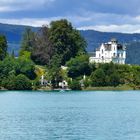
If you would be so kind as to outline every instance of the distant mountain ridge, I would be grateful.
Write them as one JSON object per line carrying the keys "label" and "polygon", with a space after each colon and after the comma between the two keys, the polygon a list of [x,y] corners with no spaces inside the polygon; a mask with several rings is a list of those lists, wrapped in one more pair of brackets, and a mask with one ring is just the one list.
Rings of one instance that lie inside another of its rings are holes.
{"label": "distant mountain ridge", "polygon": [[0,34],[5,35],[7,39],[8,43],[8,50],[10,53],[13,49],[14,50],[16,55],[17,55],[19,50],[22,37],[22,35],[26,28],[29,27],[34,31],[37,31],[39,28],[29,26],[19,25],[4,24],[0,23]]}
{"label": "distant mountain ridge", "polygon": [[[87,51],[90,52],[94,51],[94,49],[98,47],[101,43],[110,41],[111,38],[115,38],[118,39],[119,42],[125,44],[127,47],[127,58],[126,62],[130,64],[140,64],[140,58],[139,60],[140,52],[140,34],[136,33],[135,34],[121,33],[105,32],[101,32],[93,30],[80,30],[81,35],[84,37],[87,42],[88,46],[87,47]],[[40,29],[38,28],[29,26],[17,25],[4,24],[0,23],[0,34],[2,34],[6,36],[8,41],[8,47],[9,45],[8,51],[10,52],[13,50],[15,50],[15,54],[17,55],[20,47],[20,44],[23,32],[24,32],[25,28],[29,27],[34,31],[36,31]]]}
{"label": "distant mountain ridge", "polygon": [[125,33],[105,32],[101,32],[93,30],[82,30],[80,31],[82,35],[86,40],[88,44],[88,49],[86,50],[91,51],[93,51],[94,47],[95,48],[102,43],[104,43],[109,42],[112,38],[116,38],[119,42],[124,44],[125,43],[129,43],[135,41],[140,41],[140,34],[136,33],[132,34]]}
{"label": "distant mountain ridge", "polygon": [[116,38],[118,41],[126,46],[126,54],[127,52],[126,63],[129,64],[139,64],[140,66],[140,34],[136,33],[132,34],[125,33],[121,33],[105,32],[101,32],[93,30],[84,30],[80,31],[82,36],[84,37],[87,42],[88,45],[87,50],[88,52],[92,52],[96,49],[94,48],[100,47],[98,46],[102,44],[100,43],[105,43],[110,41],[112,37],[113,38]]}

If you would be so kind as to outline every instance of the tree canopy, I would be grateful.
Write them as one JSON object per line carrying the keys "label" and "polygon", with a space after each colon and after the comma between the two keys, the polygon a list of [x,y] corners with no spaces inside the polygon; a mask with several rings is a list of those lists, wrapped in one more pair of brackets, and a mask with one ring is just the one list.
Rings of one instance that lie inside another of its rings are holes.
{"label": "tree canopy", "polygon": [[50,67],[54,66],[53,62],[54,64],[55,59],[59,60],[59,68],[61,65],[65,65],[67,61],[69,61],[72,57],[76,57],[78,55],[85,54],[86,50],[86,43],[84,39],[84,38],[81,37],[80,32],[73,28],[71,23],[64,19],[60,20],[51,22],[49,27],[47,26],[42,26],[42,28],[35,34],[36,33],[33,34],[31,30],[27,29],[24,34],[23,37],[21,50],[28,51],[32,52],[31,53],[31,59],[37,64],[42,65],[46,65]]}
{"label": "tree canopy", "polygon": [[23,32],[22,40],[21,44],[20,55],[22,55],[22,52],[26,51],[30,51],[31,53],[35,39],[35,33],[31,30],[32,29],[28,27],[27,29],[26,27],[24,34]]}
{"label": "tree canopy", "polygon": [[76,78],[80,76],[86,75],[90,75],[91,73],[91,69],[89,63],[89,59],[88,55],[82,55],[78,56],[74,58],[73,58],[69,61],[67,62],[68,70],[68,76],[72,78]]}
{"label": "tree canopy", "polygon": [[84,54],[86,51],[86,43],[84,39],[85,38],[82,38],[80,34],[77,30],[73,28],[71,23],[64,19],[60,20],[51,22],[50,27],[50,35],[49,37],[53,44],[54,50],[54,55],[59,55],[61,58],[61,64],[64,65],[65,65],[65,63],[73,57],[74,57],[78,55]]}
{"label": "tree canopy", "polygon": [[8,48],[7,44],[7,41],[5,36],[1,35],[0,36],[0,60],[2,60],[6,57],[7,51],[7,46]]}
{"label": "tree canopy", "polygon": [[44,26],[36,33],[35,37],[32,50],[31,53],[31,59],[37,64],[42,65],[46,65],[50,66],[50,62],[53,56],[54,52],[54,47],[53,47],[51,42],[49,38],[49,30],[48,26]]}

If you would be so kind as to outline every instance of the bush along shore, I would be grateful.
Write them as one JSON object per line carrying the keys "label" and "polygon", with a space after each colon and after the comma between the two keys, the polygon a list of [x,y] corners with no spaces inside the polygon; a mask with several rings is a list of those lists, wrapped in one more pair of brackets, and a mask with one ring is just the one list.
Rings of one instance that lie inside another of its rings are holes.
{"label": "bush along shore", "polygon": [[140,66],[136,65],[122,65],[110,63],[102,64],[89,64],[89,57],[86,51],[86,42],[77,30],[73,28],[71,23],[64,19],[60,20],[51,22],[49,26],[44,26],[40,28],[37,32],[34,32],[29,28],[26,29],[23,35],[21,43],[21,47],[18,58],[14,55],[14,51],[10,54],[8,54],[7,49],[8,49],[6,37],[0,34],[0,89],[3,90],[53,90],[57,89],[74,90],[125,90],[140,89]]}

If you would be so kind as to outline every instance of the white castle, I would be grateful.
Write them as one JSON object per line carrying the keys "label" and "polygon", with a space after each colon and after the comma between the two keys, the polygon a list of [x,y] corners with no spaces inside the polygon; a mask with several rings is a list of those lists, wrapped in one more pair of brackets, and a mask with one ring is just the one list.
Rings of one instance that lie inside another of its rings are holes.
{"label": "white castle", "polygon": [[111,42],[105,43],[104,43],[98,48],[96,50],[93,55],[93,57],[92,55],[89,59],[90,63],[109,63],[111,62],[121,64],[125,64],[126,54],[126,47],[118,43],[119,42],[115,39],[112,39]]}

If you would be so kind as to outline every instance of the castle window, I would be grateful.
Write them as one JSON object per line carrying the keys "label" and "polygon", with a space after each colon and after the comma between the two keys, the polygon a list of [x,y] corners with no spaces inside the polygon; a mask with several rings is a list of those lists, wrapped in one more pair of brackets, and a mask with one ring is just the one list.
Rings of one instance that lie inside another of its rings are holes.
{"label": "castle window", "polygon": [[103,48],[102,50],[102,55],[103,53]]}
{"label": "castle window", "polygon": [[118,54],[118,58],[120,56],[119,52]]}

